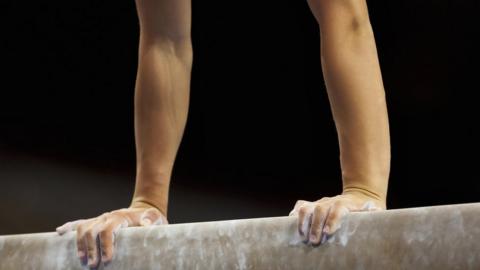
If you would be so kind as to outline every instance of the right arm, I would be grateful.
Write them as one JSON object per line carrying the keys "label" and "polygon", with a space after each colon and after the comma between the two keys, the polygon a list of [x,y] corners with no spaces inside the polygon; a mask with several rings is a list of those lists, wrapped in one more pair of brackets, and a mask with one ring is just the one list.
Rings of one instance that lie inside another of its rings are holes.
{"label": "right arm", "polygon": [[139,61],[136,84],[135,99],[135,127],[137,170],[135,191],[132,206],[141,205],[147,205],[156,206],[165,216],[167,212],[169,183],[176,154],[182,138],[187,118],[189,99],[190,77],[192,62],[192,48],[190,35],[191,13],[190,0],[163,0],[159,1],[145,0],[137,0],[137,7],[141,30],[139,48]]}
{"label": "right arm", "polygon": [[[169,185],[174,162],[183,134],[188,113],[190,77],[193,56],[190,36],[191,18],[191,0],[136,0],[137,8],[140,24],[140,35],[138,68],[135,92],[135,135],[137,163],[135,192],[129,208],[112,211],[91,219],[69,222],[57,228],[57,232],[63,234],[76,229],[78,255],[82,262],[92,268],[96,268],[100,262],[107,263],[112,260],[115,234],[121,228],[131,226],[147,226],[153,224],[167,224],[167,214]],[[99,238],[100,247],[96,245]]]}

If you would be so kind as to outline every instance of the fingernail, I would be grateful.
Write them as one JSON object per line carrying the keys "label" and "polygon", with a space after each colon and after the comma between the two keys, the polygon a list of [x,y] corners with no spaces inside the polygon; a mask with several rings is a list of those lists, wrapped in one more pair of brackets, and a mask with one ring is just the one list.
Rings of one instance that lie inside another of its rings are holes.
{"label": "fingernail", "polygon": [[88,261],[88,266],[91,268],[96,267],[96,262],[95,264],[94,258],[89,258]]}
{"label": "fingernail", "polygon": [[302,228],[298,228],[298,231],[299,235],[304,236],[304,234]]}
{"label": "fingernail", "polygon": [[108,266],[111,261],[107,258],[103,258],[102,256],[102,264],[103,262],[104,266]]}
{"label": "fingernail", "polygon": [[83,256],[79,257],[79,258],[82,266],[86,266],[88,261],[87,260],[86,256]]}
{"label": "fingernail", "polygon": [[309,237],[309,241],[312,243],[316,243],[318,241],[318,237],[315,235],[311,234]]}
{"label": "fingernail", "polygon": [[300,227],[301,235],[303,236],[307,235],[309,231],[309,225],[311,225],[306,222],[305,221],[302,225],[301,229]]}
{"label": "fingernail", "polygon": [[330,234],[330,229],[328,225],[326,225],[325,227],[324,225],[323,232],[325,234]]}
{"label": "fingernail", "polygon": [[322,237],[321,242],[320,240],[320,244],[324,244],[327,240],[328,236],[327,234],[323,234]]}

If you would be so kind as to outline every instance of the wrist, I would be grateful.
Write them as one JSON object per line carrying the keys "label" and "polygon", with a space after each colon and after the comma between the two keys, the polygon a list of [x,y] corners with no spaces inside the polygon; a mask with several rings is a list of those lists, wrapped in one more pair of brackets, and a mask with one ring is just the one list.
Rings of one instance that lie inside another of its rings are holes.
{"label": "wrist", "polygon": [[145,171],[137,171],[135,191],[130,208],[139,208],[152,207],[157,209],[167,218],[169,188],[170,176],[165,174],[149,173],[145,173]]}
{"label": "wrist", "polygon": [[369,200],[374,200],[381,208],[386,209],[386,195],[368,188],[355,186],[347,186],[343,188],[342,195],[348,195],[359,196]]}
{"label": "wrist", "polygon": [[154,202],[152,202],[143,198],[135,197],[134,197],[129,207],[134,209],[137,208],[145,209],[146,208],[154,208],[161,212],[165,218],[167,218],[167,214],[166,207]]}

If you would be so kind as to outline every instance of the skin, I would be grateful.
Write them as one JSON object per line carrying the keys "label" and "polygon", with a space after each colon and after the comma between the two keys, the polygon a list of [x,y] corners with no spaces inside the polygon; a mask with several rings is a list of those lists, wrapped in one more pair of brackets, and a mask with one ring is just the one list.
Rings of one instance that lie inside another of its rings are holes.
{"label": "skin", "polygon": [[340,149],[340,159],[342,171],[343,191],[340,195],[311,202],[299,200],[290,215],[297,215],[299,232],[306,242],[316,245],[321,244],[340,227],[342,218],[350,211],[373,211],[386,209],[386,201],[390,164],[390,139],[387,109],[383,84],[373,32],[368,15],[366,0],[309,0],[308,3],[320,27],[321,39],[321,62],[330,103],[337,130]]}
{"label": "skin", "polygon": [[[191,41],[191,9],[190,0],[137,0],[136,3],[140,26],[139,58],[135,93],[135,134],[137,163],[135,192],[130,207],[107,213],[95,218],[71,222],[57,228],[58,233],[63,234],[73,230],[77,230],[77,253],[82,263],[92,269],[97,268],[100,262],[107,263],[112,261],[115,235],[121,228],[131,226],[147,226],[153,224],[166,224],[169,184],[175,158],[184,130],[188,113],[190,78],[193,57]],[[100,245],[96,245],[98,236]]]}
{"label": "skin", "polygon": [[[290,214],[298,217],[298,231],[307,244],[320,245],[340,228],[343,216],[352,211],[374,211],[386,209],[386,199],[390,165],[390,138],[385,95],[374,37],[365,0],[309,0],[308,4],[319,24],[321,36],[321,61],[328,94],[339,140],[343,187],[342,194],[332,197],[325,197],[313,202],[298,200]],[[167,224],[167,210],[169,183],[175,158],[184,130],[188,112],[190,77],[193,56],[190,37],[191,17],[191,0],[136,0],[137,9],[141,27],[138,70],[135,93],[135,123],[137,166],[135,193],[130,207],[110,212],[91,219],[74,221],[57,228],[60,235],[76,229],[78,253],[81,262],[94,270],[100,262],[109,263],[113,257],[115,235],[121,228],[131,226],[148,226],[154,224]]]}

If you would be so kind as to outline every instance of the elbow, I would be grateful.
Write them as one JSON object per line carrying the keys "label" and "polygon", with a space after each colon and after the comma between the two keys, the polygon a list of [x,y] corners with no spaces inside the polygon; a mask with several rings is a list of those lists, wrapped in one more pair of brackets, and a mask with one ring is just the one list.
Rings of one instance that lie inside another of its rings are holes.
{"label": "elbow", "polygon": [[331,32],[351,34],[368,34],[372,33],[372,29],[368,12],[368,8],[365,0],[309,0],[309,5],[319,24],[322,32]]}

